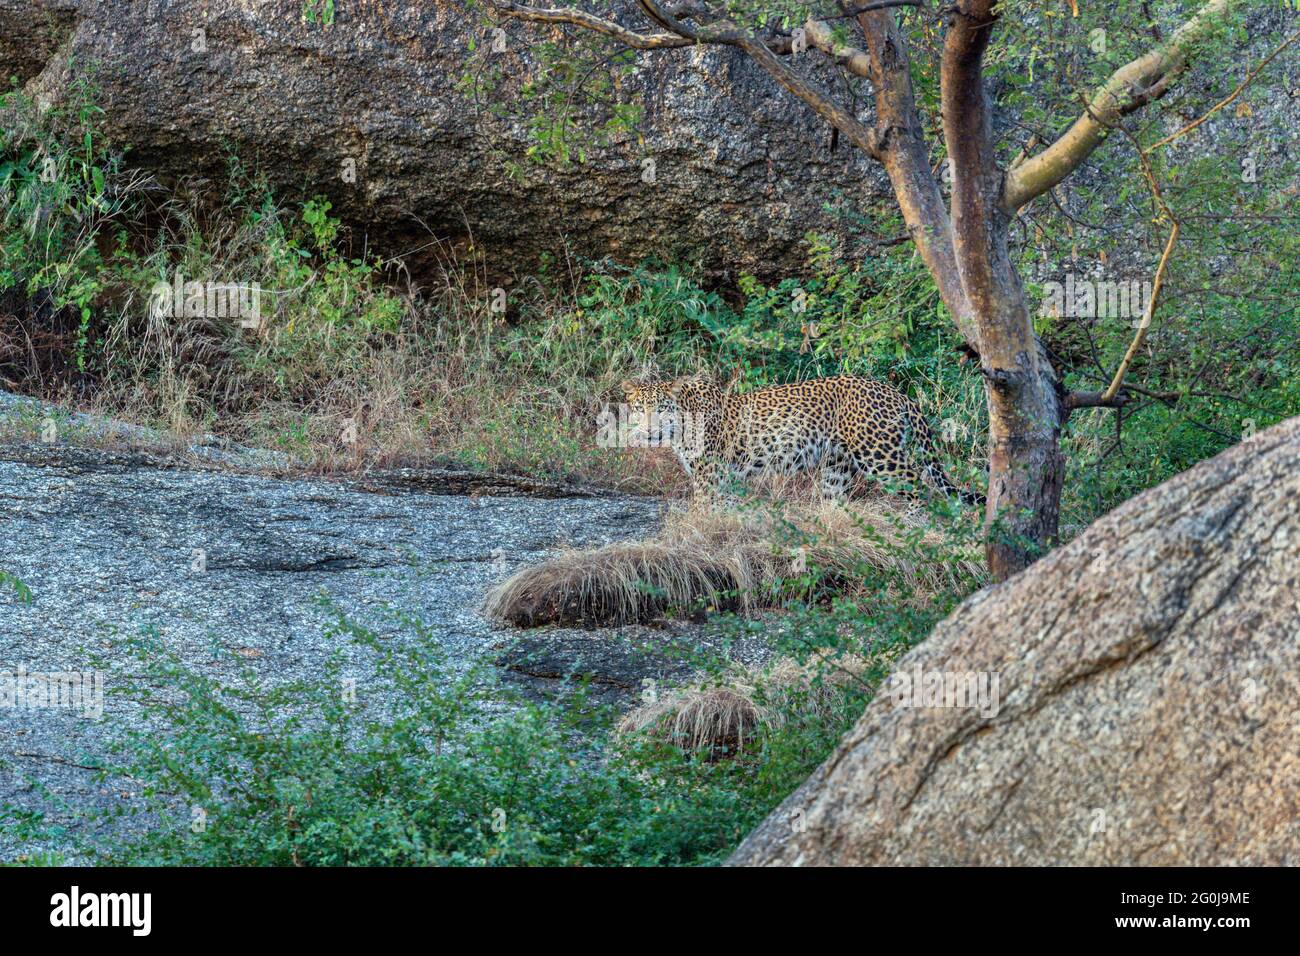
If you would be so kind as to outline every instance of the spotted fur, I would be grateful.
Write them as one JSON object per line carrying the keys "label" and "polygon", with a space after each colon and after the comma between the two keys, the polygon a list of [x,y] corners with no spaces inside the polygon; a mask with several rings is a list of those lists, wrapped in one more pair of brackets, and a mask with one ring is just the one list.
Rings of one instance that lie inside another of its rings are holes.
{"label": "spotted fur", "polygon": [[922,412],[910,399],[884,383],[851,375],[767,387],[737,395],[701,378],[623,384],[627,402],[642,418],[644,436],[652,443],[670,444],[691,479],[695,494],[715,494],[731,480],[744,480],[759,474],[791,475],[817,472],[822,495],[838,499],[847,495],[855,478],[863,476],[898,484],[900,492],[915,497],[922,486],[959,498],[964,504],[984,504],[984,496],[952,486],[939,463],[931,430]]}

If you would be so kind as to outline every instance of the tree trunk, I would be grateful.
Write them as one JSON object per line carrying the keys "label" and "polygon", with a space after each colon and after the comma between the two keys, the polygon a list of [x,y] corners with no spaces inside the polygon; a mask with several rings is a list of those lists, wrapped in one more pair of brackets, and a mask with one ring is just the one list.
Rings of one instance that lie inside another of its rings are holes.
{"label": "tree trunk", "polygon": [[1004,174],[996,160],[989,103],[982,74],[982,59],[996,18],[990,0],[968,0],[964,8],[952,8],[945,38],[941,90],[944,133],[953,175],[952,233],[955,256],[965,296],[974,315],[990,420],[990,460],[986,552],[990,571],[999,582],[1022,569],[1056,541],[1064,464],[1059,445],[1061,405],[1055,373],[1032,326],[1022,284],[1008,252],[1009,217],[1001,203]]}
{"label": "tree trunk", "polygon": [[1065,463],[1059,444],[1061,414],[1056,377],[1040,343],[1034,342],[1025,350],[1016,344],[999,348],[996,355],[986,356],[986,393],[990,424],[986,556],[994,580],[1004,580],[1019,571],[1056,543]]}
{"label": "tree trunk", "polygon": [[858,18],[866,44],[871,82],[874,89],[878,130],[882,130],[877,156],[887,173],[907,229],[967,345],[977,350],[978,337],[970,306],[965,295],[951,237],[951,224],[941,188],[930,168],[929,154],[916,108],[905,35],[898,28],[891,10],[879,10],[860,14]]}
{"label": "tree trunk", "polygon": [[1007,251],[1007,221],[995,208],[991,213],[992,227],[986,234],[986,247],[987,288],[971,298],[975,304],[989,420],[989,484],[986,509],[986,561],[995,580],[1002,581],[1023,569],[1056,544],[1065,464],[1059,443],[1063,414],[1058,381],[1043,344],[1035,334],[1022,284]]}

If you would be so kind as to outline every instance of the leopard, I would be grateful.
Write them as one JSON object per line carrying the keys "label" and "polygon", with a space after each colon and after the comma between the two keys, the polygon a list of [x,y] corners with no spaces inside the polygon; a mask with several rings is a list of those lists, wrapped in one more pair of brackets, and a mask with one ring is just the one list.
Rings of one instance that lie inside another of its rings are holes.
{"label": "leopard", "polygon": [[706,497],[726,496],[728,488],[759,475],[816,474],[821,496],[838,501],[849,496],[858,478],[876,479],[916,503],[933,491],[967,506],[984,506],[985,495],[954,486],[942,468],[928,420],[915,402],[885,382],[852,375],[838,375],[735,392],[732,382],[722,385],[704,376],[619,384],[630,410],[640,419],[639,438],[643,444],[670,446],[690,480],[692,495]]}

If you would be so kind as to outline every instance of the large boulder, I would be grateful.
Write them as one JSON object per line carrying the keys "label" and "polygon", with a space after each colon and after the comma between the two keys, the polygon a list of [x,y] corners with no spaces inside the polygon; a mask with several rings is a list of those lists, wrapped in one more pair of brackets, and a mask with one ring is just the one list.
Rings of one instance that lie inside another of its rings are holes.
{"label": "large boulder", "polygon": [[[16,76],[46,103],[65,98],[74,74],[91,73],[99,89],[110,142],[132,147],[131,160],[165,178],[194,175],[221,180],[231,150],[254,162],[287,197],[325,193],[345,220],[364,229],[371,245],[393,255],[412,252],[486,250],[485,268],[495,276],[528,271],[545,254],[613,255],[630,262],[649,256],[697,257],[720,279],[750,270],[766,277],[786,274],[805,262],[804,236],[810,228],[843,235],[844,221],[824,209],[829,202],[855,209],[886,190],[882,171],[846,143],[832,152],[829,129],[738,51],[714,48],[646,54],[621,82],[628,100],[646,110],[637,131],[592,152],[587,162],[562,171],[527,163],[528,130],[518,119],[493,115],[493,96],[513,97],[521,78],[536,68],[537,41],[557,36],[545,27],[511,23],[505,50],[483,60],[487,37],[483,23],[456,0],[406,4],[361,0],[339,4],[333,25],[303,22],[303,3],[280,0],[140,0],[128,4],[83,0],[0,0],[0,77]],[[456,89],[464,76],[500,70],[498,93],[475,99]],[[422,256],[412,255],[407,265],[418,272]]]}
{"label": "large boulder", "polygon": [[999,690],[1000,706],[904,706],[934,702],[911,694],[902,679],[889,681],[830,759],[745,840],[731,860],[734,864],[1039,865],[1073,864],[1196,865],[1300,864],[1300,418],[1293,418],[1134,498],[1019,575],[973,596],[896,666],[915,685],[934,675],[972,675]]}

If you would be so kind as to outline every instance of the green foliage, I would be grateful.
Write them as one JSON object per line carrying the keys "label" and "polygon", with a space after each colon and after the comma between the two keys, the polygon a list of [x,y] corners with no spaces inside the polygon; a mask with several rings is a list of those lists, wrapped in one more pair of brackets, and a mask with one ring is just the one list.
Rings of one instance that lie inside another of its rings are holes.
{"label": "green foliage", "polygon": [[303,400],[308,396],[313,380],[321,368],[356,368],[380,338],[400,332],[405,306],[399,298],[386,292],[376,280],[380,265],[376,259],[348,258],[337,243],[341,223],[329,215],[332,204],[320,197],[304,202],[299,223],[287,222],[267,198],[259,207],[246,209],[249,229],[261,229],[265,244],[262,274],[271,288],[264,295],[274,300],[266,336],[240,340],[236,353],[246,371],[261,380],[263,395]]}
{"label": "green foliage", "polygon": [[837,260],[835,250],[818,235],[810,233],[808,274],[766,286],[749,275],[738,280],[743,303],[739,310],[676,266],[625,267],[606,263],[590,274],[578,305],[594,320],[602,338],[607,335],[636,349],[641,359],[651,355],[667,374],[693,370],[690,363],[702,361],[717,374],[740,368],[745,384],[761,385],[843,372],[871,372],[910,353],[914,337],[948,327],[929,277],[902,255],[845,264]]}
{"label": "green foliage", "polygon": [[[502,689],[477,668],[460,673],[446,659],[435,635],[408,621],[418,639],[401,647],[340,616],[328,635],[341,643],[320,681],[273,684],[248,671],[240,687],[223,686],[183,664],[150,634],[131,642],[143,676],[125,692],[142,704],[151,732],[124,736],[105,780],[124,771],[141,784],[144,809],[162,824],[136,842],[102,851],[104,862],[138,864],[278,865],[535,864],[568,865],[673,865],[716,862],[812,768],[855,715],[850,710],[829,721],[792,722],[749,758],[712,763],[648,741],[613,742],[580,692],[567,709],[518,701],[502,711]],[[363,659],[371,667],[352,700],[343,690]]]}
{"label": "green foliage", "polygon": [[325,27],[333,26],[335,18],[335,0],[303,0],[302,4],[301,15],[304,22],[318,23]]}
{"label": "green foliage", "polygon": [[[275,203],[264,181],[231,156],[227,190],[216,204],[210,195],[184,194],[160,207],[152,203],[148,181],[101,147],[92,87],[80,80],[78,105],[40,114],[15,90],[0,103],[12,118],[0,134],[0,291],[73,313],[76,331],[68,346],[74,365],[109,394],[118,388],[156,403],[158,416],[174,428],[278,401],[310,405],[335,378],[366,375],[375,357],[411,328],[409,304],[385,287],[378,258],[351,254],[327,199],[311,198],[293,212]],[[258,316],[211,314],[203,306],[194,311],[172,308],[172,295],[157,295],[175,282],[198,285],[196,302],[204,302],[204,288],[216,285],[242,290],[255,305]]]}
{"label": "green foliage", "polygon": [[806,276],[787,278],[770,288],[745,275],[739,283],[745,304],[738,315],[709,323],[708,330],[718,340],[723,359],[742,368],[744,381],[757,385],[844,372],[871,374],[883,363],[900,360],[909,352],[913,334],[943,326],[944,320],[932,282],[901,254],[845,264],[831,245],[815,234],[808,234],[809,264]]}
{"label": "green foliage", "polygon": [[0,569],[0,591],[12,591],[19,604],[30,605],[33,601],[33,596],[29,587],[21,580],[12,574]]}
{"label": "green foliage", "polygon": [[[511,41],[491,17],[487,7],[472,0],[466,0],[465,6],[478,15],[482,38],[471,34],[465,73],[457,81],[456,87],[474,109],[502,118],[522,118],[531,140],[524,154],[531,163],[561,166],[585,163],[591,150],[632,141],[644,114],[644,105],[627,101],[624,83],[636,71],[636,52],[624,49],[601,49],[595,66],[582,51],[594,52],[586,37],[565,37],[557,42],[545,37],[531,37],[526,46],[531,65],[521,78],[510,45]],[[512,159],[502,156],[515,179],[524,179],[523,169]]]}
{"label": "green foliage", "polygon": [[691,370],[694,363],[714,360],[718,350],[703,334],[726,324],[732,315],[719,293],[703,289],[698,282],[677,267],[626,267],[602,262],[587,276],[585,287],[577,297],[575,334],[598,343],[598,352],[612,347],[625,354],[623,364],[630,367],[651,360],[670,370]]}
{"label": "green foliage", "polygon": [[103,110],[94,104],[95,90],[89,78],[80,75],[72,84],[66,102],[38,117],[34,106],[16,87],[0,96],[0,108],[18,119],[0,129],[0,294],[15,288],[31,295],[48,295],[56,307],[72,309],[79,321],[74,357],[79,369],[86,367],[93,307],[106,285],[104,273],[113,254],[102,250],[101,231],[133,201],[128,178],[123,174],[120,155],[108,152],[96,137],[96,123]]}

